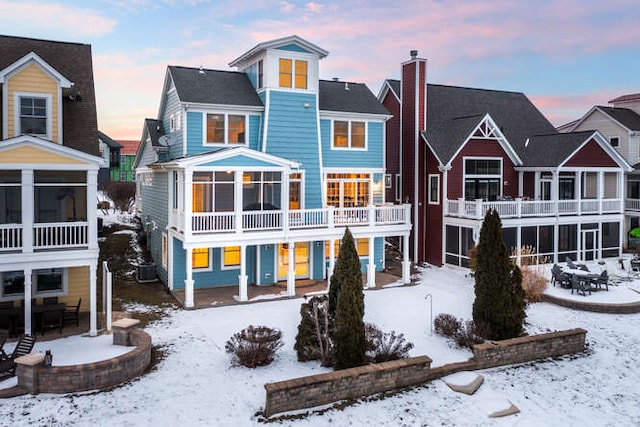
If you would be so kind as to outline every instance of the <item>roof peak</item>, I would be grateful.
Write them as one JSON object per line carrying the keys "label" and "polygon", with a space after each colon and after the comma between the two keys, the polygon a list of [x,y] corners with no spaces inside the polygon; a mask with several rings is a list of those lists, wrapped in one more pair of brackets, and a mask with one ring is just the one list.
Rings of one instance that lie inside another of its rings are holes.
{"label": "roof peak", "polygon": [[611,104],[618,102],[625,102],[637,100],[640,100],[640,93],[634,93],[632,94],[628,94],[617,97],[607,102]]}

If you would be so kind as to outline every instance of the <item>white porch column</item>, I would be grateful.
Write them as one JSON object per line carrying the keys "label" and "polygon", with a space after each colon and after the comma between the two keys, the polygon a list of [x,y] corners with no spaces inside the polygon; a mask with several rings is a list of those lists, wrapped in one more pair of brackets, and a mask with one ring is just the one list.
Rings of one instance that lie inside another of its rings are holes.
{"label": "white porch column", "polygon": [[186,308],[194,308],[194,284],[192,268],[192,248],[186,248],[185,258],[185,269],[186,277],[184,282],[185,284],[185,299],[184,304]]}
{"label": "white porch column", "polygon": [[554,251],[553,260],[556,264],[560,262],[562,260],[560,260],[558,255],[559,247],[559,234],[558,236],[559,230],[559,224],[556,222],[554,225]]}
{"label": "white porch column", "polygon": [[287,283],[287,296],[295,296],[295,242],[288,242],[288,260]]}
{"label": "white porch column", "polygon": [[522,198],[523,196],[524,176],[524,172],[522,171],[518,171],[518,197]]}
{"label": "white porch column", "polygon": [[[247,262],[246,251],[247,246],[243,244],[244,245],[240,245],[240,273],[238,277],[239,281],[239,297],[240,301],[248,301],[248,288],[247,290],[248,282],[248,277],[246,273],[246,266]],[[220,250],[224,250],[223,248]]]}
{"label": "white porch column", "polygon": [[174,290],[174,281],[173,262],[174,240],[172,235],[169,233],[167,233],[167,283],[169,290]]}
{"label": "white porch column", "polygon": [[[30,170],[22,170],[22,198],[21,202],[22,220],[22,246],[23,252],[28,253],[33,252],[33,235],[34,213],[34,175],[33,170],[29,169]],[[88,210],[90,210],[90,205],[88,205]]]}
{"label": "white porch column", "polygon": [[367,279],[366,288],[373,288],[376,286],[375,281],[375,244],[374,246],[375,240],[373,237],[369,237],[368,242],[368,252],[369,254],[368,258],[367,273]]}
{"label": "white porch column", "polygon": [[90,293],[89,297],[90,317],[90,326],[89,335],[93,337],[97,336],[97,260],[92,260],[89,265],[89,282]]}
{"label": "white porch column", "polygon": [[[620,172],[617,172],[617,183],[618,181],[617,190],[617,198],[620,199],[620,212],[624,212],[625,210],[625,205],[626,191],[625,186],[626,182],[625,181],[625,177],[624,173]],[[621,245],[623,241],[624,240],[621,240]]]}
{"label": "white porch column", "polygon": [[[540,200],[541,198],[540,191],[540,187],[541,185],[540,180],[541,172],[539,171],[535,171],[534,174],[534,200]],[[522,188],[522,184],[521,183],[520,188]],[[519,172],[520,175],[523,172]]]}
{"label": "white porch column", "polygon": [[333,274],[335,267],[335,239],[331,238],[329,241],[330,248],[329,249],[329,265],[327,281],[327,285],[329,286],[330,279]]}
{"label": "white porch column", "polygon": [[[598,171],[597,195],[599,210],[599,214],[602,214],[603,207],[604,191],[604,172],[602,171]],[[598,235],[601,236],[601,234]]]}
{"label": "white porch column", "polygon": [[559,213],[558,211],[559,189],[559,172],[558,170],[554,170],[553,172],[552,170],[552,176],[551,193],[550,198],[554,201],[556,208],[556,215],[560,214]]}
{"label": "white porch column", "polygon": [[88,233],[88,245],[89,249],[99,250],[97,239],[97,210],[94,208],[97,200],[97,180],[98,170],[87,170],[87,204],[86,202],[87,209]]}
{"label": "white porch column", "polygon": [[403,250],[402,273],[402,280],[404,284],[410,283],[410,268],[411,264],[409,258],[409,234],[405,234],[407,235],[402,236],[403,242]]}
{"label": "white porch column", "polygon": [[27,335],[33,335],[32,320],[32,274],[33,272],[31,268],[24,268],[24,316],[25,328],[24,333]]}
{"label": "white porch column", "polygon": [[[192,202],[193,180],[193,171],[190,169],[185,169],[184,174],[184,236],[191,236],[192,232],[192,225],[193,207]],[[189,260],[191,255],[189,252]],[[169,203],[173,203],[170,200]],[[186,298],[186,291],[185,296]]]}
{"label": "white porch column", "polygon": [[442,168],[442,195],[443,211],[443,215],[446,216],[449,214],[448,195],[448,170],[451,168]]}
{"label": "white porch column", "polygon": [[235,224],[235,233],[242,233],[243,225],[242,214],[243,216],[243,202],[242,198],[243,190],[243,181],[242,183],[243,171],[234,171],[234,202]]}
{"label": "white porch column", "polygon": [[582,173],[578,171],[576,172],[575,173],[575,181],[576,191],[575,198],[577,201],[577,212],[579,216],[581,213],[582,187],[582,183],[581,181]]}

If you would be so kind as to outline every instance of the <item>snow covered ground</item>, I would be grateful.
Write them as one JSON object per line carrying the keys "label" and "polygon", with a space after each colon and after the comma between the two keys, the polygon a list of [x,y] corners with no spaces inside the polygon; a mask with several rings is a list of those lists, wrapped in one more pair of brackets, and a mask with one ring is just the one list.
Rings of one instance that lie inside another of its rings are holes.
{"label": "snow covered ground", "polygon": [[[0,401],[0,425],[60,425],[185,426],[250,426],[260,424],[256,413],[264,408],[265,395],[263,384],[326,371],[316,363],[297,363],[293,346],[299,320],[300,299],[188,311],[172,311],[162,320],[147,328],[155,344],[163,348],[167,355],[156,370],[131,383],[107,392],[60,396],[54,395],[26,396]],[[486,380],[479,391],[471,396],[454,393],[440,380],[382,400],[363,401],[341,410],[331,409],[321,414],[313,413],[301,419],[281,421],[281,425],[320,426],[331,425],[412,426],[452,425],[461,426],[568,426],[637,426],[640,422],[640,315],[612,315],[575,311],[542,303],[528,306],[527,329],[530,334],[579,327],[587,329],[588,355],[481,371]],[[384,330],[401,332],[416,346],[410,354],[431,356],[434,366],[468,359],[472,353],[457,348],[430,330],[430,318],[443,311],[469,320],[473,298],[473,279],[465,275],[465,271],[446,267],[424,269],[421,285],[366,292],[366,320],[376,324]],[[224,344],[230,335],[251,324],[281,328],[285,345],[272,365],[254,370],[230,366],[230,356],[224,352]],[[630,282],[584,298],[593,302],[605,298],[628,302],[640,300],[640,294],[628,289],[640,282]],[[512,401],[522,411],[518,414],[502,419],[487,419],[495,401]],[[550,292],[569,296],[571,291],[550,288]]]}

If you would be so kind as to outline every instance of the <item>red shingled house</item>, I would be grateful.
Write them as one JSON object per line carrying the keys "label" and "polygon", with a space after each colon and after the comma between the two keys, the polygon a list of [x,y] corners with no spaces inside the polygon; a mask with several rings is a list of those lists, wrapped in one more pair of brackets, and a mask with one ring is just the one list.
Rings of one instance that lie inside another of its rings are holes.
{"label": "red shingled house", "polygon": [[468,252],[477,242],[485,213],[490,207],[498,210],[503,224],[503,236],[509,250],[519,257],[519,248],[530,245],[537,255],[548,257],[550,262],[564,261],[567,256],[581,261],[620,256],[624,226],[624,174],[632,168],[599,132],[590,130],[560,134],[523,93],[427,84],[427,62],[413,51],[410,60],[402,64],[401,80],[386,80],[378,97],[389,111],[398,111],[400,117],[386,123],[386,173],[392,175],[390,192],[413,205],[413,227],[412,253],[414,261],[439,265],[450,264],[468,267]]}

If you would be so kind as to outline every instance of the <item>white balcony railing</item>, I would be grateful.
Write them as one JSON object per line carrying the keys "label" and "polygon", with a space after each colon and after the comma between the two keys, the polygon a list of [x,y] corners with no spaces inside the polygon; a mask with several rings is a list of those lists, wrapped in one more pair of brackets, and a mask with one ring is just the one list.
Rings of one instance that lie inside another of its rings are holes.
{"label": "white balcony railing", "polygon": [[[246,211],[239,214],[234,212],[220,212],[192,213],[191,230],[192,234],[217,233],[237,233],[282,230],[286,229],[291,230],[333,228],[351,226],[365,226],[410,225],[410,205],[390,205],[388,206],[374,206],[347,208],[340,209],[331,207],[315,209],[259,211]],[[183,231],[184,217],[177,210],[170,215],[170,226],[175,228],[179,231]]]}
{"label": "white balcony railing", "polygon": [[70,222],[68,223],[42,223],[34,224],[33,229],[33,246],[34,250],[43,249],[58,249],[84,247],[89,245],[88,233],[88,222]]}
{"label": "white balcony railing", "polygon": [[628,211],[636,212],[640,212],[640,199],[625,199],[625,210]]}
{"label": "white balcony railing", "polygon": [[[447,216],[476,219],[483,219],[488,209],[495,209],[499,214],[501,218],[515,218],[561,216],[567,216],[622,213],[622,199],[595,199],[544,201],[533,201],[518,199],[511,201],[488,201],[478,200],[470,201],[460,199],[456,200],[447,200]],[[640,212],[640,199],[634,206]],[[631,200],[626,200],[627,211]]]}
{"label": "white balcony railing", "polygon": [[0,252],[9,251],[14,251],[22,249],[22,224],[0,224]]}

